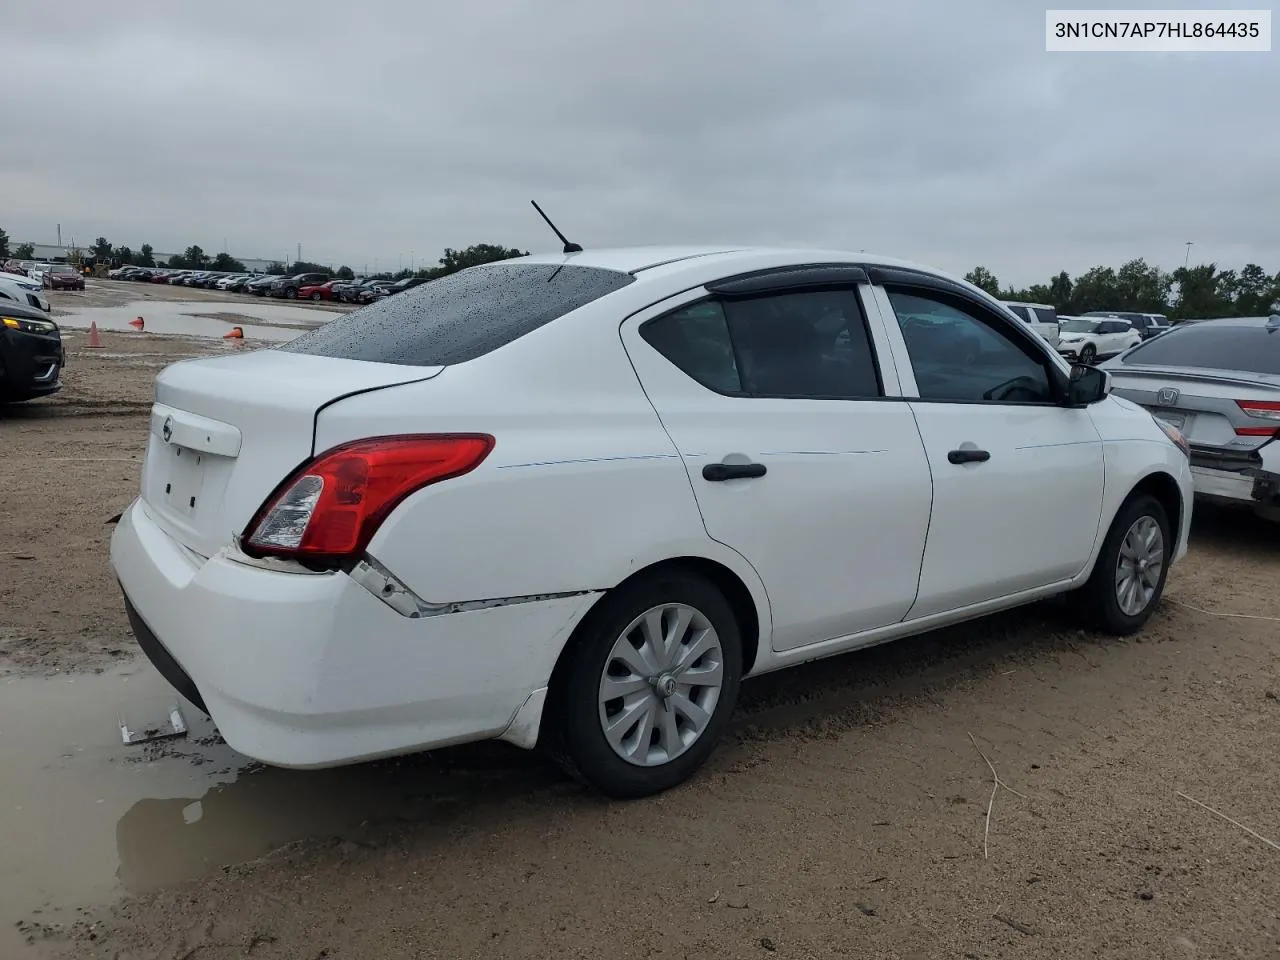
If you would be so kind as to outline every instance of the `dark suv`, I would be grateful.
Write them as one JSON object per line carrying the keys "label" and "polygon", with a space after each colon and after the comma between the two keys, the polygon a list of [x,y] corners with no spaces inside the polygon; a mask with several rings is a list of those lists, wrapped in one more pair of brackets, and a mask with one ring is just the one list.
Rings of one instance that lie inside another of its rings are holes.
{"label": "dark suv", "polygon": [[1118,311],[1093,311],[1081,315],[1085,317],[1098,318],[1112,317],[1127,320],[1138,332],[1144,341],[1170,329],[1170,322],[1165,315],[1158,314]]}
{"label": "dark suv", "polygon": [[0,403],[21,401],[54,393],[61,388],[59,375],[65,363],[65,355],[58,326],[41,310],[6,301],[0,308]]}
{"label": "dark suv", "polygon": [[276,298],[297,299],[298,289],[303,286],[322,284],[333,278],[329,275],[324,273],[304,273],[290,277],[277,279],[269,288],[269,295]]}

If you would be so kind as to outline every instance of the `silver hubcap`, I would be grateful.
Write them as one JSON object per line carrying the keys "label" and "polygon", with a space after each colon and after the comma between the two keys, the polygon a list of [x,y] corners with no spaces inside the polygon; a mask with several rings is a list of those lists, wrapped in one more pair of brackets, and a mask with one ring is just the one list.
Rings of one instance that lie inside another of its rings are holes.
{"label": "silver hubcap", "polygon": [[1136,520],[1130,527],[1121,543],[1115,581],[1117,602],[1127,616],[1136,616],[1145,610],[1154,596],[1159,583],[1164,564],[1164,544],[1162,531],[1156,520],[1148,515]]}
{"label": "silver hubcap", "polygon": [[599,687],[599,717],[605,737],[617,755],[631,764],[649,767],[667,763],[684,753],[701,736],[714,715],[724,682],[723,652],[718,635],[708,619],[695,608],[680,603],[654,607],[640,615],[622,632],[609,653]]}

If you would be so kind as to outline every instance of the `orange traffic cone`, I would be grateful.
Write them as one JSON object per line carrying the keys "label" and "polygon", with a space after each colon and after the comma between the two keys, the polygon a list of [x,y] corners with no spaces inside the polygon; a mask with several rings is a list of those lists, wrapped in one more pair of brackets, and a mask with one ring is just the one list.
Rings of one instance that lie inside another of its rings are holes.
{"label": "orange traffic cone", "polygon": [[96,321],[92,321],[89,331],[88,336],[87,348],[101,348],[103,347],[98,329],[96,325]]}
{"label": "orange traffic cone", "polygon": [[243,329],[239,326],[234,326],[228,333],[224,334],[223,339],[239,340],[244,338]]}
{"label": "orange traffic cone", "polygon": [[138,316],[133,320],[129,321],[129,325],[139,330],[143,330],[145,322],[143,316]]}

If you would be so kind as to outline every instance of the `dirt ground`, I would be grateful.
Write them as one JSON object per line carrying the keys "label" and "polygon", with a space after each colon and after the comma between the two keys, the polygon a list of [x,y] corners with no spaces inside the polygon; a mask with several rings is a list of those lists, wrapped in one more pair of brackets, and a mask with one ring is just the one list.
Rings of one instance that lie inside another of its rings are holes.
{"label": "dirt ground", "polygon": [[[421,786],[408,816],[360,819],[249,862],[212,862],[207,877],[108,905],[90,905],[76,924],[52,928],[33,916],[20,928],[38,955],[131,960],[520,957],[705,958],[1260,958],[1280,955],[1280,668],[1276,622],[1223,616],[1280,617],[1280,533],[1229,513],[1198,509],[1190,554],[1171,576],[1166,602],[1142,635],[1122,642],[1075,629],[1054,602],[746,683],[733,733],[699,777],[664,796],[631,804],[608,803],[564,781],[534,755],[496,744],[443,752],[431,758],[360,768],[346,775],[396,778],[409,769]],[[118,334],[95,354],[73,339],[63,394],[0,414],[0,677],[90,670],[136,655],[106,558],[110,523],[137,490],[153,376],[173,358],[235,348],[183,339]],[[994,773],[1007,785],[992,797]]]}

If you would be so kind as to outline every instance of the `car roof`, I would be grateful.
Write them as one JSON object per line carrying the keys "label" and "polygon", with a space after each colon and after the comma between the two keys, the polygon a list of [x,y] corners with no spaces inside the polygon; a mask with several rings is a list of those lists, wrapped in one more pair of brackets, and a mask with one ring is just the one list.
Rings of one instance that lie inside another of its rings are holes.
{"label": "car roof", "polygon": [[674,271],[666,268],[683,268],[696,263],[726,269],[726,276],[739,261],[744,269],[754,269],[762,261],[769,261],[779,266],[819,263],[843,263],[872,266],[896,267],[921,271],[954,280],[969,288],[973,285],[957,277],[933,267],[906,260],[859,251],[797,247],[707,245],[703,246],[643,246],[594,250],[572,253],[551,253],[533,254],[507,262],[571,264],[636,274],[661,275]]}

